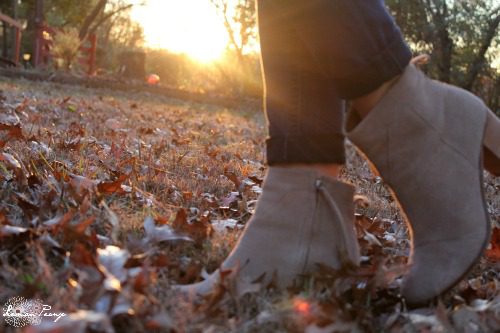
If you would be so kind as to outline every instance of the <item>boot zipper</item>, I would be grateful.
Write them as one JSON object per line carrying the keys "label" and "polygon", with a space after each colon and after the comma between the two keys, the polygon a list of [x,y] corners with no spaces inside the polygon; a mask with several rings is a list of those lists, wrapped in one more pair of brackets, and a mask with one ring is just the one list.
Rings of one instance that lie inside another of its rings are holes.
{"label": "boot zipper", "polygon": [[317,221],[317,214],[319,207],[319,188],[322,187],[323,182],[322,179],[318,178],[315,182],[315,189],[316,187],[315,196],[315,206],[311,224],[310,231],[307,242],[306,243],[306,250],[305,254],[303,258],[303,263],[301,272],[303,275],[306,271],[307,265],[308,264],[311,250],[313,237],[314,236],[315,228],[317,224],[316,219]]}
{"label": "boot zipper", "polygon": [[350,258],[356,256],[348,251],[349,247],[347,243],[350,237],[350,233],[346,226],[340,209],[337,204],[335,200],[328,191],[323,184],[322,180],[318,180],[316,183],[317,192],[322,195],[331,211],[333,214],[333,218],[330,219],[331,223],[337,223],[337,229],[340,233],[339,242],[335,246],[337,250],[337,254],[340,261],[343,264],[351,261]]}

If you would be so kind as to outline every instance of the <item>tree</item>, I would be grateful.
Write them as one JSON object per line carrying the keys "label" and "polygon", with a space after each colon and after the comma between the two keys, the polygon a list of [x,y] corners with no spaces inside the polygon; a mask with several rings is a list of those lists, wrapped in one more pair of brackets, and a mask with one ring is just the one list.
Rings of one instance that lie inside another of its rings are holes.
{"label": "tree", "polygon": [[[62,0],[21,0],[20,12],[20,16],[28,18],[28,26],[25,40],[31,40],[24,45],[27,52],[31,52],[31,46],[35,39],[36,23],[34,14],[37,3],[43,2],[43,14],[44,22],[50,26],[63,31],[77,31],[80,40],[83,42],[88,35],[97,33],[99,41],[98,45],[104,45],[109,52],[98,52],[104,57],[109,58],[110,54],[116,57],[117,53],[110,49],[121,43],[124,45],[135,46],[143,39],[142,29],[135,23],[131,21],[128,14],[128,10],[136,5],[140,5],[144,2],[137,0],[133,2],[121,0],[90,0],[84,1]],[[120,39],[114,39],[109,36],[118,34],[123,37]],[[109,63],[110,61],[102,61],[98,60],[101,63]],[[130,37],[130,41],[125,39]],[[112,39],[113,43],[109,44]]]}
{"label": "tree", "polygon": [[[98,35],[100,42],[100,50],[98,58],[99,65],[105,68],[116,68],[121,64],[119,59],[124,51],[136,50],[142,46],[144,39],[144,35],[142,27],[136,22],[132,21],[129,15],[128,8],[124,7],[124,2],[120,1],[116,1],[109,5],[106,13],[114,13],[111,18],[106,19],[107,14],[103,15],[103,18],[99,20],[98,24],[94,25],[99,27]],[[104,53],[102,50],[106,50]]]}
{"label": "tree", "polygon": [[[393,13],[404,35],[417,51],[430,52],[434,61],[432,71],[438,79],[447,82],[453,82],[458,83],[466,88],[471,88],[485,62],[487,53],[494,43],[495,38],[499,36],[498,30],[500,22],[500,6],[495,4],[496,0],[478,0],[473,2],[463,1],[428,0],[405,1],[401,0],[387,0],[387,4]],[[467,68],[468,78],[461,77],[463,68]]]}
{"label": "tree", "polygon": [[78,54],[81,42],[77,30],[73,28],[67,28],[66,31],[61,31],[54,37],[52,50],[51,51],[54,56],[62,61],[62,66],[66,71],[70,71],[73,64]]}
{"label": "tree", "polygon": [[[8,25],[4,22],[2,22],[1,26],[2,30],[1,37],[2,35],[2,40],[1,45],[3,46],[2,49],[1,55],[4,59],[8,57]],[[5,2],[4,3],[0,3],[0,12],[7,13],[9,13],[11,8],[10,7],[9,3]]]}
{"label": "tree", "polygon": [[85,18],[80,28],[79,34],[79,38],[82,40],[85,39],[92,24],[103,11],[107,3],[107,0],[98,0],[98,1],[90,12]]}
{"label": "tree", "polygon": [[[395,0],[387,0],[386,2],[402,31],[409,43],[416,52],[430,53],[432,59],[427,69],[430,75],[444,82],[450,82],[472,91],[479,91],[477,87],[479,77],[487,77],[493,82],[499,82],[499,73],[491,69],[491,65],[493,55],[500,42],[500,5],[497,0],[482,0],[470,1],[448,0],[417,0],[413,1]],[[495,95],[491,98],[495,101]]]}
{"label": "tree", "polygon": [[251,43],[255,41],[256,35],[256,21],[255,0],[238,0],[235,6],[231,7],[229,0],[210,0],[217,10],[223,20],[229,39],[231,47],[236,53],[239,62],[242,67],[246,66],[245,54]]}
{"label": "tree", "polygon": [[44,9],[45,18],[49,25],[61,28],[75,28],[79,30],[85,19],[96,5],[98,0],[79,1],[59,0],[45,0]]}
{"label": "tree", "polygon": [[[241,95],[256,94],[255,91],[260,91],[261,77],[255,74],[255,58],[251,54],[252,44],[256,42],[257,33],[256,20],[255,0],[238,0],[234,1],[228,0],[210,0],[223,20],[229,39],[228,53],[224,64],[218,66],[221,76],[228,82],[228,86],[233,87],[234,93]],[[233,65],[231,54],[232,52],[236,59],[236,69]],[[260,71],[259,67],[256,71]]]}
{"label": "tree", "polygon": [[45,0],[48,2],[46,9],[48,20],[52,25],[60,27],[73,27],[78,29],[80,39],[84,40],[87,35],[94,33],[105,22],[113,17],[113,16],[134,6],[136,4],[126,3],[122,1],[97,0],[83,1],[76,2],[67,0]]}
{"label": "tree", "polygon": [[[100,28],[105,22],[110,21],[112,17],[117,17],[121,18],[123,24],[123,19],[126,19],[128,25],[132,25],[137,28],[138,24],[134,24],[128,16],[119,16],[118,14],[122,13],[127,11],[135,5],[133,4],[124,4],[121,0],[111,5],[111,10],[103,12],[101,16],[98,20],[93,20],[96,22],[92,26],[87,29],[87,34],[92,34],[96,32],[98,28]],[[140,30],[141,38],[142,36],[142,27]],[[81,30],[80,35],[85,35]],[[114,20],[111,22],[117,22],[120,20]],[[115,24],[111,24],[112,27]],[[135,29],[136,31],[139,29]]]}
{"label": "tree", "polygon": [[466,21],[462,26],[464,31],[470,36],[467,40],[469,47],[465,47],[464,52],[471,52],[469,65],[467,67],[467,72],[465,76],[462,80],[461,85],[466,89],[472,89],[481,71],[485,70],[485,66],[488,62],[486,57],[490,48],[494,45],[495,39],[499,38],[500,16],[500,4],[493,8],[489,7],[489,1],[481,1],[473,5],[467,2],[461,3]]}

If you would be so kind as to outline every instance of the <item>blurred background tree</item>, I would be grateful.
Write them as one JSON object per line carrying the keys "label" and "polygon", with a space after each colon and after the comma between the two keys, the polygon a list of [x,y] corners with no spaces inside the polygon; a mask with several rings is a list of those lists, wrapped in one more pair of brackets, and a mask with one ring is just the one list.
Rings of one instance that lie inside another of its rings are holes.
{"label": "blurred background tree", "polygon": [[[109,2],[105,10],[94,26],[90,31],[92,33],[98,33],[99,43],[97,62],[99,67],[105,69],[110,72],[117,70],[123,63],[122,58],[124,53],[129,52],[135,52],[144,53],[144,34],[143,29],[140,24],[132,20],[129,12],[132,6],[128,1],[120,0]],[[134,4],[139,6],[142,2]]]}
{"label": "blurred background tree", "polygon": [[229,87],[233,87],[233,93],[240,95],[261,95],[262,87],[260,71],[259,58],[255,51],[258,42],[257,37],[258,36],[256,10],[256,0],[210,0],[223,21],[229,40],[223,63],[218,63],[218,68],[223,80],[227,81]]}
{"label": "blurred background tree", "polygon": [[[9,45],[14,45],[16,37],[14,32],[7,23],[3,22],[0,25],[0,35],[1,51],[0,56],[4,59],[12,58],[14,54],[14,49]],[[12,18],[17,19],[18,15],[18,0],[2,0],[0,3],[0,12],[6,13],[12,17]]]}
{"label": "blurred background tree", "polygon": [[477,0],[473,1],[451,0],[385,0],[406,38],[415,53],[427,53],[431,55],[431,61],[425,69],[431,76],[442,81],[452,83],[474,92],[481,96],[493,109],[499,112],[500,94],[500,4],[498,0]]}
{"label": "blurred background tree", "polygon": [[[24,52],[30,52],[32,45],[32,32],[35,25],[34,16],[38,3],[43,2],[45,20],[49,25],[59,29],[76,29],[81,39],[92,32],[98,35],[98,65],[103,72],[114,73],[123,65],[120,60],[125,52],[145,52],[147,72],[159,74],[164,84],[199,91],[210,91],[243,97],[245,96],[262,96],[262,82],[260,73],[258,39],[256,20],[255,0],[205,0],[215,8],[226,31],[228,42],[224,55],[209,64],[193,60],[189,55],[177,54],[167,50],[146,48],[144,44],[144,35],[142,26],[130,18],[131,6],[147,3],[153,0],[89,0],[85,1],[63,0],[2,0],[0,4],[0,10],[25,22],[27,26],[24,36]],[[500,2],[496,0],[386,0],[386,4],[392,13],[415,54],[426,53],[431,54],[431,62],[423,68],[431,77],[463,87],[481,96],[495,111],[500,112]],[[183,34],[179,31],[165,31],[169,34]]]}
{"label": "blurred background tree", "polygon": [[56,68],[62,68],[68,72],[71,70],[74,63],[77,57],[79,50],[80,44],[81,44],[78,32],[75,28],[67,28],[64,30],[60,30],[57,35],[54,36],[53,42],[52,53],[56,59]]}
{"label": "blurred background tree", "polygon": [[[460,86],[481,96],[491,108],[500,114],[500,2],[496,0],[385,0],[387,5],[415,54],[426,53],[431,54],[431,61],[424,69],[431,77]],[[256,96],[262,87],[254,83],[261,79],[254,74],[259,58],[247,50],[255,50],[254,45],[258,43],[257,37],[255,0],[210,0],[217,9],[225,25],[229,39],[228,52],[237,63],[240,69],[240,75],[228,75],[239,80],[242,93],[247,94],[252,90]]]}
{"label": "blurred background tree", "polygon": [[97,34],[98,41],[97,62],[103,68],[113,71],[119,67],[119,54],[124,49],[137,49],[142,47],[143,37],[142,29],[139,24],[131,20],[129,10],[135,5],[141,5],[143,1],[107,0],[88,0],[84,1],[64,0],[12,0],[10,7],[2,3],[1,10],[8,14],[13,12],[13,3],[17,4],[17,16],[26,23],[27,27],[23,37],[23,53],[32,53],[36,24],[36,6],[43,8],[43,21],[52,28],[63,31],[77,31],[81,41],[91,34]]}

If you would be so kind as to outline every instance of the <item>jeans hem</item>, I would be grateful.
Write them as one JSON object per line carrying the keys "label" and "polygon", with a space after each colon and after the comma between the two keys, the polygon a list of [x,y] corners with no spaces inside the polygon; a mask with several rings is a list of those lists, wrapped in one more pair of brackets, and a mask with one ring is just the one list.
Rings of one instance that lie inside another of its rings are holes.
{"label": "jeans hem", "polygon": [[316,135],[288,137],[274,137],[266,139],[267,153],[267,165],[288,164],[294,164],[298,163],[303,164],[345,164],[345,159],[344,136],[340,134],[332,134],[328,135]]}

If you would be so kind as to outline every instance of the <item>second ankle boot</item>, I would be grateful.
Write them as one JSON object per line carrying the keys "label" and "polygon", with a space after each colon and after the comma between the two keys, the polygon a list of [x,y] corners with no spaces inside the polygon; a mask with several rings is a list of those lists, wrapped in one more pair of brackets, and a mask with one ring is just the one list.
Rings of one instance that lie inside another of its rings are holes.
{"label": "second ankle boot", "polygon": [[410,255],[411,270],[404,279],[402,292],[409,304],[418,305],[433,298],[456,284],[479,258],[488,243],[490,230],[490,223],[483,192],[483,174],[482,157],[483,145],[491,153],[492,165],[497,165],[500,155],[500,122],[481,100],[464,90],[429,79],[411,64],[373,110],[361,121],[354,111],[349,114],[347,126],[348,137],[366,156],[393,191],[409,223],[413,248]]}
{"label": "second ankle boot", "polygon": [[[344,260],[355,264],[359,264],[359,250],[354,227],[353,190],[352,186],[321,175],[316,171],[309,169],[270,167],[263,186],[263,191],[253,216],[249,221],[238,243],[229,256],[221,265],[222,271],[239,267],[238,278],[253,281],[265,274],[265,281],[270,281],[274,274],[279,287],[286,287],[299,275],[314,271],[317,262],[339,269]],[[216,270],[208,279],[196,284],[180,287],[183,291],[192,294],[205,295],[211,292],[220,279],[220,270]]]}

